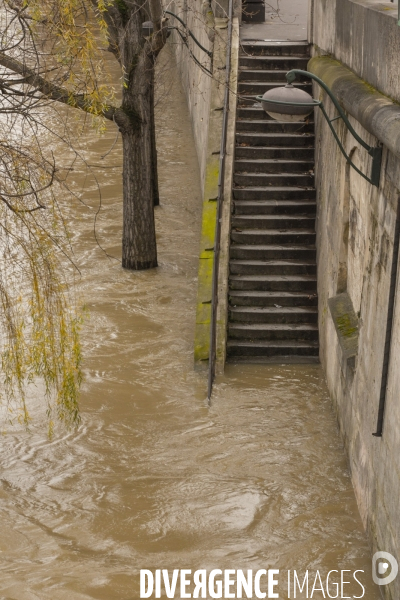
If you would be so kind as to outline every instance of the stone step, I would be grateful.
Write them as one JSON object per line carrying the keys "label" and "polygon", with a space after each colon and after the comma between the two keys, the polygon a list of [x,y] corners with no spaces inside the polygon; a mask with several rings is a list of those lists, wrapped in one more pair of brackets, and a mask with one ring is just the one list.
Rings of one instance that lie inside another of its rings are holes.
{"label": "stone step", "polygon": [[[238,81],[238,93],[240,98],[241,95],[248,96],[253,96],[262,95],[266,92],[272,89],[279,87],[283,87],[288,84],[284,78],[283,80],[269,81]],[[297,82],[293,84],[295,88],[300,89],[312,95],[312,83],[305,83]]]}
{"label": "stone step", "polygon": [[294,147],[274,146],[268,147],[259,145],[257,146],[251,146],[245,142],[244,145],[237,145],[235,149],[235,155],[236,159],[257,160],[291,160],[314,161],[314,147]]}
{"label": "stone step", "polygon": [[[239,82],[248,81],[248,82],[253,81],[271,82],[277,81],[281,84],[283,81],[286,86],[286,77],[287,69],[281,69],[283,70],[276,69],[266,68],[262,70],[259,69],[247,68],[240,65],[239,67],[238,78]],[[310,78],[304,75],[296,76],[296,83],[310,83]]]}
{"label": "stone step", "polygon": [[234,230],[257,229],[277,230],[279,232],[284,232],[288,230],[298,229],[307,229],[312,230],[315,226],[315,215],[301,215],[295,214],[291,215],[267,214],[258,214],[256,215],[234,215],[231,221],[231,225]]}
{"label": "stone step", "polygon": [[257,102],[253,106],[243,105],[245,106],[238,105],[236,115],[237,121],[241,119],[253,119],[271,121],[271,117],[262,109],[261,104]]}
{"label": "stone step", "polygon": [[234,187],[233,194],[234,199],[241,200],[302,200],[306,199],[308,200],[315,199],[316,195],[316,192],[314,188],[307,188],[292,186],[271,186]]}
{"label": "stone step", "polygon": [[[243,118],[263,120],[271,120],[271,118],[262,108],[260,102],[255,102],[254,105],[237,105],[237,118]],[[313,122],[313,115],[310,115],[307,120],[309,123]]]}
{"label": "stone step", "polygon": [[277,173],[281,174],[286,173],[301,173],[310,175],[314,173],[314,160],[299,160],[277,159],[236,159],[234,165],[235,173],[260,173],[264,174],[273,173]]}
{"label": "stone step", "polygon": [[236,136],[236,142],[238,145],[242,144],[246,144],[249,146],[261,146],[265,147],[269,146],[278,147],[282,147],[282,146],[291,148],[298,147],[307,147],[314,148],[315,138],[314,133],[285,133],[249,132],[245,132],[237,131]]}
{"label": "stone step", "polygon": [[253,340],[251,341],[262,340],[268,340],[272,341],[279,340],[285,340],[302,341],[310,340],[318,342],[318,325],[311,323],[274,324],[266,323],[248,324],[234,323],[228,323],[228,330],[230,339]]}
{"label": "stone step", "polygon": [[227,344],[227,360],[230,362],[240,362],[284,364],[318,363],[319,349],[318,343],[314,341],[297,341],[293,340],[275,341],[263,341],[253,342],[249,341],[229,340]]}
{"label": "stone step", "polygon": [[[234,208],[231,224],[229,293],[228,360],[245,362],[296,363],[318,362],[318,317],[315,234],[316,194],[314,187],[314,119],[312,114],[306,122],[291,123],[273,120],[262,108],[256,97],[273,88],[286,85],[286,72],[294,67],[306,70],[310,49],[308,42],[270,42],[249,40],[242,43],[239,60],[238,103],[236,117],[236,141],[233,190]],[[294,86],[312,93],[311,81],[304,75]]]}
{"label": "stone step", "polygon": [[270,70],[275,69],[287,72],[292,69],[296,69],[307,70],[308,61],[310,60],[309,56],[288,56],[270,55],[266,56],[246,54],[241,54],[239,57],[239,68],[258,70],[263,70],[265,69]]}
{"label": "stone step", "polygon": [[229,364],[252,364],[275,365],[286,365],[315,364],[320,364],[319,356],[299,355],[282,355],[262,356],[240,355],[236,356],[228,354],[226,360]]}
{"label": "stone step", "polygon": [[291,259],[293,260],[255,260],[231,259],[229,264],[231,275],[316,275],[316,265],[315,261],[297,260]]}
{"label": "stone step", "polygon": [[[261,91],[257,91],[253,93],[247,93],[243,92],[238,95],[238,105],[242,108],[246,108],[244,107],[250,108],[254,107],[258,104],[261,108],[261,103],[257,98],[265,93],[266,89]],[[314,120],[313,112],[310,114],[310,120]],[[308,92],[307,93],[311,94],[311,90],[304,90]]]}
{"label": "stone step", "polygon": [[264,229],[249,229],[241,230],[237,228],[231,230],[231,240],[235,243],[249,245],[278,245],[282,244],[297,245],[315,245],[316,234],[314,229],[290,229],[279,231],[275,229],[268,230]]}
{"label": "stone step", "polygon": [[294,259],[298,260],[315,261],[316,257],[316,250],[315,246],[299,245],[253,245],[237,244],[233,243],[230,247],[230,259],[247,260],[289,260]]}
{"label": "stone step", "polygon": [[282,307],[278,308],[274,306],[272,307],[229,307],[229,318],[230,322],[245,323],[269,323],[271,324],[310,323],[316,324],[318,320],[318,309],[316,306],[306,307]]}
{"label": "stone step", "polygon": [[231,306],[274,307],[278,308],[287,307],[317,307],[318,303],[318,298],[316,293],[312,292],[292,291],[286,292],[282,291],[236,290],[229,290],[229,302]]}
{"label": "stone step", "polygon": [[307,41],[301,42],[295,41],[291,42],[287,41],[282,42],[272,41],[267,42],[265,41],[253,41],[241,41],[240,48],[240,56],[239,60],[250,55],[265,56],[294,56],[308,58],[310,54],[310,45]]}
{"label": "stone step", "polygon": [[286,291],[284,292],[301,291],[310,293],[316,293],[316,287],[317,281],[315,275],[231,275],[229,281],[231,290],[273,291]]}
{"label": "stone step", "polygon": [[261,215],[265,214],[278,215],[290,215],[294,214],[311,215],[315,218],[316,208],[316,202],[312,200],[301,201],[279,200],[272,200],[258,201],[244,200],[242,201],[236,200],[234,204],[234,211],[235,215]]}
{"label": "stone step", "polygon": [[251,172],[247,173],[234,173],[234,186],[244,186],[245,188],[256,187],[289,187],[310,188],[314,188],[314,174],[304,173],[270,173]]}
{"label": "stone step", "polygon": [[283,122],[270,119],[245,119],[239,118],[236,122],[236,131],[241,132],[243,131],[261,133],[296,133],[300,134],[305,133],[314,133],[314,123],[300,122]]}

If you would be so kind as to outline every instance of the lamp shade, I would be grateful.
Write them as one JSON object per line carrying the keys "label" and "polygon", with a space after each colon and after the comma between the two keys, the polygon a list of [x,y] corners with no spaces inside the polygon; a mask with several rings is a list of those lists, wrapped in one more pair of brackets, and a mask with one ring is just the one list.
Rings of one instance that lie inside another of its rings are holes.
{"label": "lamp shade", "polygon": [[274,119],[281,121],[303,121],[310,115],[314,108],[318,103],[305,91],[288,84],[284,87],[274,88],[268,91],[263,96],[256,97],[261,103],[264,110]]}

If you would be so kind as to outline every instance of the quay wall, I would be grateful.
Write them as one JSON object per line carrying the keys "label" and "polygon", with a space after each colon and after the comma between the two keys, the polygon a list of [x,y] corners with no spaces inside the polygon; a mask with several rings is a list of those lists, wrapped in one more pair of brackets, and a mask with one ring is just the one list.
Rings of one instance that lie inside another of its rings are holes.
{"label": "quay wall", "polygon": [[[400,218],[399,206],[400,189],[400,28],[397,23],[397,5],[369,0],[313,0],[311,5],[313,54],[307,69],[319,76],[335,94],[358,135],[370,146],[382,146],[383,156],[379,187],[373,186],[346,162],[321,111],[316,109],[316,158],[318,284],[321,360],[349,459],[351,474],[360,513],[374,553],[379,550],[389,552],[400,562],[400,279],[395,240]],[[366,175],[370,176],[372,159],[339,118],[333,125],[346,152],[355,166]],[[398,600],[400,596],[400,576],[391,583],[380,588],[385,600]],[[315,83],[313,96],[322,100],[331,119],[339,115],[327,94]],[[384,399],[383,435],[376,438],[378,412]],[[393,321],[388,323],[390,299],[394,296]],[[387,371],[387,383],[381,379]]]}
{"label": "quay wall", "polygon": [[[180,16],[190,30],[202,46],[212,53],[212,58],[187,35],[185,42],[177,31],[172,32],[169,42],[175,55],[180,80],[187,99],[199,163],[203,198],[202,222],[199,255],[198,286],[194,348],[195,367],[205,367],[208,363],[210,339],[211,305],[217,203],[223,116],[224,98],[225,93],[228,31],[228,0],[218,2],[205,0],[201,6],[191,0],[175,0],[171,10]],[[229,235],[229,230],[234,148],[235,109],[228,112],[227,145],[225,164],[225,191],[223,203],[223,232],[220,257],[220,275],[219,296],[221,300],[218,310],[217,353],[219,365],[224,363],[225,352],[226,306],[226,290],[229,250],[226,245]],[[235,0],[231,42],[230,105],[235,108],[239,42],[239,21],[236,15],[241,9],[240,0]],[[181,33],[186,30],[180,26]]]}
{"label": "quay wall", "polygon": [[187,33],[188,28],[204,48],[210,52],[214,51],[215,29],[215,21],[209,2],[188,2],[188,0],[175,0],[171,3],[170,10],[181,18],[187,26],[187,30],[175,17],[169,16],[169,25],[178,28],[182,35],[177,30],[173,30],[168,42],[173,50],[182,87],[186,95],[193,131],[194,141],[199,162],[201,183],[204,185],[207,156],[207,143],[209,128],[209,119],[211,96],[211,88],[213,64],[212,58],[194,42]]}

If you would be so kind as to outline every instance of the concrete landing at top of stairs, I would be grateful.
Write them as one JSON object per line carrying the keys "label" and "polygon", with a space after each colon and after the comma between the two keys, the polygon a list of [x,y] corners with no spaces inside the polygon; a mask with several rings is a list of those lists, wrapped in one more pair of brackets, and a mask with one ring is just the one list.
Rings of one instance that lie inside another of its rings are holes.
{"label": "concrete landing at top of stairs", "polygon": [[240,40],[291,41],[302,41],[307,40],[308,0],[269,0],[266,6],[266,11],[265,22],[260,24],[246,24],[242,23],[240,27]]}

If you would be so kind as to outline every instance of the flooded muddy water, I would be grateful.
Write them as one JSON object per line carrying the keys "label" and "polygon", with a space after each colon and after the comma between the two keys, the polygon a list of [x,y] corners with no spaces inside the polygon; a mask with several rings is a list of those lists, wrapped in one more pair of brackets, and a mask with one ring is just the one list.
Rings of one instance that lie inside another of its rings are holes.
{"label": "flooded muddy water", "polygon": [[[269,569],[327,572],[334,569],[360,570],[367,600],[380,598],[371,578],[371,556],[357,510],[347,465],[320,367],[312,366],[230,365],[216,383],[212,406],[206,406],[206,374],[193,370],[193,342],[201,200],[198,169],[187,107],[174,69],[168,72],[169,97],[165,96],[158,109],[161,206],[156,209],[160,268],[138,273],[125,271],[99,248],[93,237],[93,217],[99,201],[94,178],[78,169],[71,175],[84,190],[85,205],[74,206],[69,212],[76,259],[82,273],[79,286],[90,312],[83,331],[85,380],[81,398],[82,424],[77,432],[60,434],[48,441],[45,426],[35,425],[30,433],[7,427],[0,439],[0,599],[5,600],[126,600],[139,598],[139,569]],[[89,129],[83,151],[102,188],[102,208],[97,221],[97,237],[108,254],[119,257],[121,232],[121,140],[114,145],[115,131],[111,126],[101,139]],[[348,596],[361,594],[360,586],[346,586]],[[280,598],[288,598],[285,586],[280,586]],[[322,592],[315,592],[312,598],[323,598]]]}

